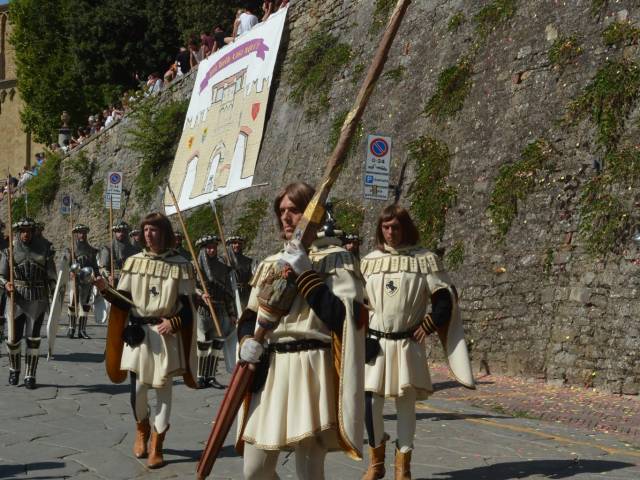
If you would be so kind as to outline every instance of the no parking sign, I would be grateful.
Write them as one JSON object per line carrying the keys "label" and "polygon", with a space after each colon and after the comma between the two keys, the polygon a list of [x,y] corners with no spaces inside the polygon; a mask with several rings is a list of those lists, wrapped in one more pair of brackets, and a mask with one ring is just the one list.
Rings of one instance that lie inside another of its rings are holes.
{"label": "no parking sign", "polygon": [[107,188],[105,194],[105,208],[121,209],[121,197],[123,185],[123,172],[108,172],[107,177]]}
{"label": "no parking sign", "polygon": [[365,162],[365,166],[363,178],[364,188],[364,199],[387,200],[389,196],[389,182],[391,163],[391,137],[376,135],[368,135],[368,141],[367,156]]}

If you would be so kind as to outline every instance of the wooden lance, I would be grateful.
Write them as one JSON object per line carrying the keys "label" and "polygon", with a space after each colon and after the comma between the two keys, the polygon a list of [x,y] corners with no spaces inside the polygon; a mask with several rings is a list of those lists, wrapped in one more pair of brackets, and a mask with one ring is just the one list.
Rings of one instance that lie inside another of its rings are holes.
{"label": "wooden lance", "polygon": [[113,226],[113,211],[112,198],[110,193],[109,196],[109,222],[110,242],[110,246],[109,250],[110,256],[110,275],[111,279],[110,284],[113,288],[115,285],[115,271],[114,264],[113,245],[114,241]]}
{"label": "wooden lance", "polygon": [[[14,267],[13,244],[14,240],[13,235],[12,201],[12,195],[11,176],[9,176],[7,180],[8,208],[8,218],[9,240],[8,244],[9,262],[9,281],[14,288]],[[9,293],[9,314],[7,318],[8,328],[8,340],[14,345],[16,338],[15,311],[15,300],[14,291]]]}
{"label": "wooden lance", "polygon": [[[396,5],[353,106],[345,118],[337,144],[327,162],[323,178],[295,230],[293,236],[308,247],[315,238],[325,214],[324,205],[331,188],[338,176],[353,136],[377,81],[383,69],[391,46],[411,0],[398,0]],[[236,366],[228,388],[218,411],[210,434],[197,467],[197,479],[204,479],[209,475],[225,439],[252,382],[255,366],[240,361]],[[257,341],[262,342],[266,333],[265,329],[257,327],[254,337]]]}
{"label": "wooden lance", "polygon": [[210,295],[208,290],[207,285],[201,270],[198,259],[193,248],[189,235],[174,193],[169,184],[166,185],[169,192],[179,220],[190,253],[193,259],[198,279],[204,292],[208,297],[205,302],[210,312],[218,336],[223,337],[218,318],[215,312]]}

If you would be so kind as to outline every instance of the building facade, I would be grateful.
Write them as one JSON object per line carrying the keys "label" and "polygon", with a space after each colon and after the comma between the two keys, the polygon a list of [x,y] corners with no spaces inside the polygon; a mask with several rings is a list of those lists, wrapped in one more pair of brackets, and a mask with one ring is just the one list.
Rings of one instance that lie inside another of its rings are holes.
{"label": "building facade", "polygon": [[30,133],[25,133],[20,117],[20,112],[22,104],[18,89],[14,50],[9,41],[11,30],[8,5],[0,5],[0,177],[5,176],[7,172],[17,176],[24,166],[30,166],[36,152],[41,151],[42,147],[32,141]]}

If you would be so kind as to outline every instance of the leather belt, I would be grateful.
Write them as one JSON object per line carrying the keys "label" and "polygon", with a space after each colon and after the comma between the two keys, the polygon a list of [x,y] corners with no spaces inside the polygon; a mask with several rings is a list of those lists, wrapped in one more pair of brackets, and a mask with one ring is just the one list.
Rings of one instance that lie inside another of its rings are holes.
{"label": "leather belt", "polygon": [[409,338],[411,338],[416,329],[420,326],[418,325],[408,330],[400,332],[385,332],[379,331],[369,328],[368,333],[375,337],[380,338],[391,340],[399,340]]}
{"label": "leather belt", "polygon": [[278,353],[288,353],[321,349],[327,349],[331,348],[331,344],[320,340],[310,339],[303,340],[275,343],[268,344],[268,351]]}
{"label": "leather belt", "polygon": [[130,318],[131,322],[140,325],[157,325],[163,322],[159,317],[141,317],[131,316]]}

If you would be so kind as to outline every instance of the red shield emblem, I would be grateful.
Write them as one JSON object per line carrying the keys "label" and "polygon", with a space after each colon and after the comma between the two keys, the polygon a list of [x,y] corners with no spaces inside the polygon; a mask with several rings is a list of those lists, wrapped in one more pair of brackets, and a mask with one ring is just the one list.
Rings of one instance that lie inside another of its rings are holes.
{"label": "red shield emblem", "polygon": [[251,115],[254,121],[255,121],[257,117],[260,110],[260,103],[253,103],[251,109]]}

